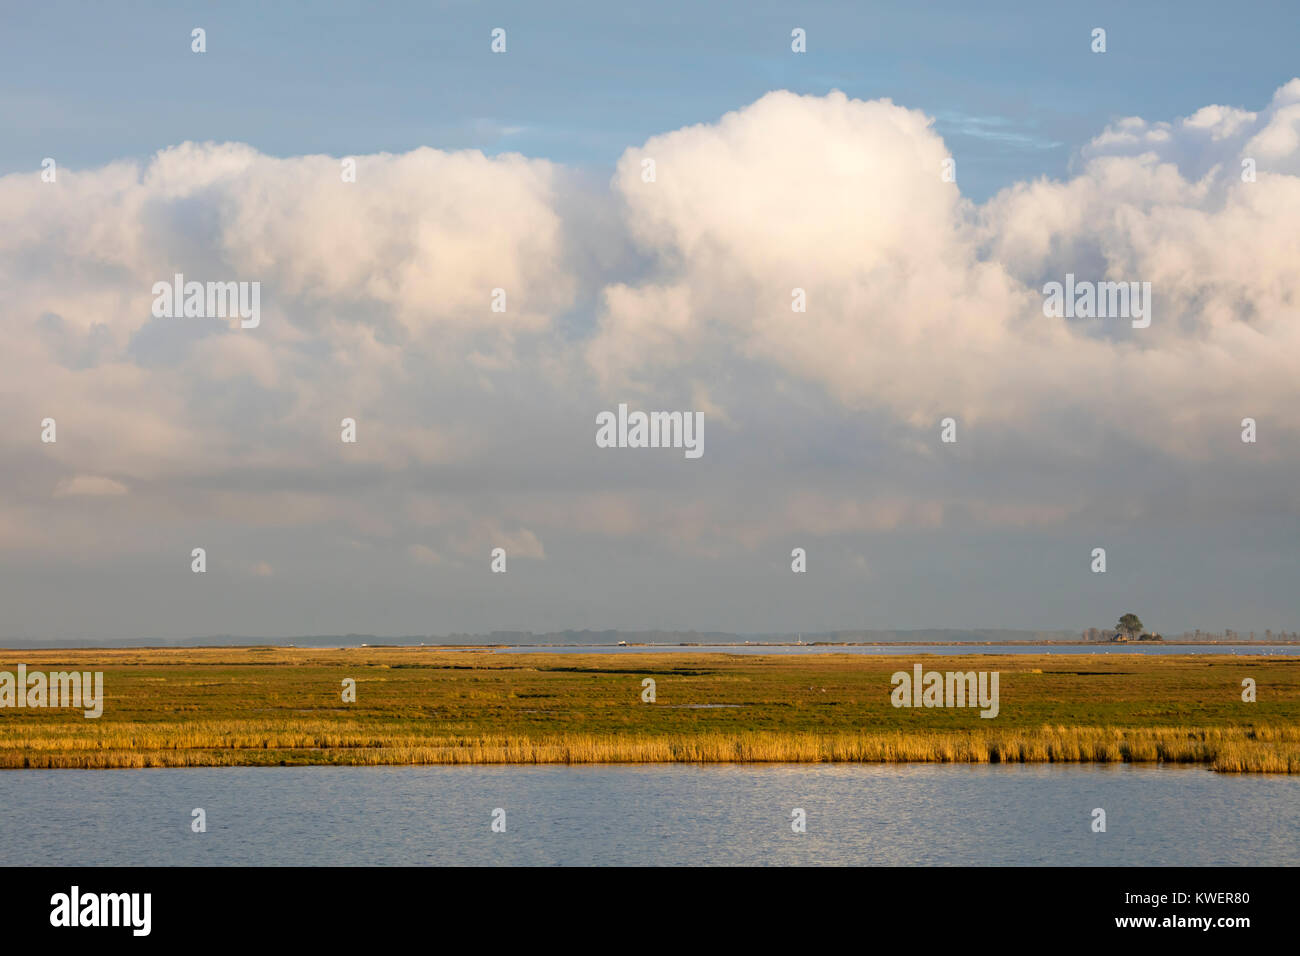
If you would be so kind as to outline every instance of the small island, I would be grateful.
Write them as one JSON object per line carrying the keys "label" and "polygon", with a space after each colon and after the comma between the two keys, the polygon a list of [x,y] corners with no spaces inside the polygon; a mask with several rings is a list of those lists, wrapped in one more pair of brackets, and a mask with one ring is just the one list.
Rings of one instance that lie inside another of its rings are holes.
{"label": "small island", "polygon": [[1163,641],[1164,639],[1160,634],[1145,632],[1144,627],[1139,617],[1132,613],[1126,613],[1120,619],[1114,634],[1110,638],[1110,642],[1117,643]]}

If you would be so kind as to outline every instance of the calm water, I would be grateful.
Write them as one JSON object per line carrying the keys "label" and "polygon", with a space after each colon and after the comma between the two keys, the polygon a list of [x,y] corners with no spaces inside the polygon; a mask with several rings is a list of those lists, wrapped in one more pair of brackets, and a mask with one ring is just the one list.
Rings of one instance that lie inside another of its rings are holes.
{"label": "calm water", "polygon": [[900,643],[886,646],[832,645],[697,645],[615,646],[606,645],[518,646],[494,649],[496,653],[573,653],[596,654],[624,653],[707,652],[743,654],[818,654],[835,653],[889,655],[930,654],[955,655],[982,654],[1201,654],[1300,655],[1300,645],[1261,646],[1241,645],[1115,645],[1094,643],[1073,645],[930,645]]}
{"label": "calm water", "polygon": [[[870,765],[672,766],[199,769],[0,772],[0,864],[187,864],[619,865],[816,864],[1171,865],[1300,864],[1300,777],[1218,774],[1199,768],[1016,766]],[[795,806],[807,810],[807,833],[791,833],[790,812]],[[190,833],[191,809],[206,809],[208,833]],[[1091,810],[1105,808],[1109,832],[1091,833]],[[491,833],[490,816],[498,806],[506,811],[507,833]]]}

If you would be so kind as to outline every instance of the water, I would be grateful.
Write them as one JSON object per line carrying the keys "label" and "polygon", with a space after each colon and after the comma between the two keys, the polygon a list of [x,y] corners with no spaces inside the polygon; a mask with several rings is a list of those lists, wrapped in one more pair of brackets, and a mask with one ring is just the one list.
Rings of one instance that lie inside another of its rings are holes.
{"label": "water", "polygon": [[899,643],[886,645],[687,645],[624,646],[596,645],[518,646],[495,648],[495,653],[507,654],[528,653],[582,653],[586,654],[696,652],[744,654],[826,654],[830,653],[884,655],[938,654],[944,655],[995,654],[1189,654],[1300,655],[1300,645],[1280,645],[1274,646],[1186,644],[1182,645],[1148,644],[1144,645],[1091,643],[1072,645],[1032,645],[1016,644],[994,645],[933,645]]}
{"label": "water", "polygon": [[[232,768],[149,770],[0,772],[0,864],[321,865],[808,865],[1173,865],[1300,865],[1300,777],[1219,774],[1200,768],[1032,765],[659,765],[655,766],[506,766],[355,768]],[[191,810],[206,810],[208,833],[190,833]],[[807,811],[807,833],[791,832],[791,809]],[[1107,811],[1107,833],[1091,832],[1092,809]],[[506,810],[506,833],[489,830],[494,807]]]}

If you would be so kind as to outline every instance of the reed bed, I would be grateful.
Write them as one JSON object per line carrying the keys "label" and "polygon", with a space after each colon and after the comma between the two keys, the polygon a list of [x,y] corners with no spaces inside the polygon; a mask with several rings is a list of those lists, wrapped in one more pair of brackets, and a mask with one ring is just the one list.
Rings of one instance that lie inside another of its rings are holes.
{"label": "reed bed", "polygon": [[42,737],[39,733],[6,739],[0,747],[0,768],[122,768],[287,765],[582,764],[619,763],[1084,763],[1205,764],[1220,772],[1300,773],[1300,727],[1226,728],[1181,727],[1142,729],[1047,726],[1033,731],[832,734],[782,733],[708,733],[655,737],[578,734],[539,738],[502,735],[447,737],[408,734],[383,737],[358,733],[307,733],[291,730],[261,733],[182,730],[155,727],[139,732],[116,730],[97,737]]}

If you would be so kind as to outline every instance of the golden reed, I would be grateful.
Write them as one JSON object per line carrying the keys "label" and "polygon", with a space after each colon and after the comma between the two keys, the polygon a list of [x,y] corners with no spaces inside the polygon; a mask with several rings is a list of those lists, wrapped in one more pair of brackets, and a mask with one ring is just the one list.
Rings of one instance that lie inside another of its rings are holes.
{"label": "golden reed", "polygon": [[0,742],[0,768],[118,768],[289,765],[578,764],[615,763],[1097,763],[1202,764],[1222,772],[1300,773],[1300,726],[1123,728],[1044,726],[1038,729],[976,730],[962,732],[774,733],[625,734],[493,735],[377,734],[359,726],[305,722],[280,730],[251,722],[231,721],[203,725],[149,723],[70,733],[65,725],[45,733],[39,725],[11,726]]}

